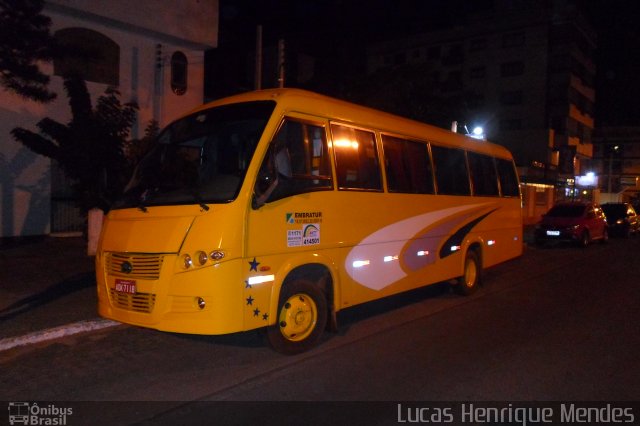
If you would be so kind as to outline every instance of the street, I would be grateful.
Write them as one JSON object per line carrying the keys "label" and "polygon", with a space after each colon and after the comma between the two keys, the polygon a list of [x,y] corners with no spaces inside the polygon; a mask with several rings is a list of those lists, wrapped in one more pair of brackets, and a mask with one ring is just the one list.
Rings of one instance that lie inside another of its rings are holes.
{"label": "street", "polygon": [[191,413],[203,401],[640,401],[640,310],[636,307],[640,296],[640,238],[612,239],[606,244],[593,244],[585,249],[568,246],[542,248],[528,247],[522,257],[486,271],[482,290],[470,297],[455,296],[444,283],[339,313],[339,333],[326,333],[317,349],[291,358],[273,352],[263,342],[259,331],[225,336],[197,336],[166,333],[124,325],[0,353],[0,401],[166,401],[141,405],[134,410],[104,410],[99,417],[107,424],[149,421],[168,424],[186,412]]}

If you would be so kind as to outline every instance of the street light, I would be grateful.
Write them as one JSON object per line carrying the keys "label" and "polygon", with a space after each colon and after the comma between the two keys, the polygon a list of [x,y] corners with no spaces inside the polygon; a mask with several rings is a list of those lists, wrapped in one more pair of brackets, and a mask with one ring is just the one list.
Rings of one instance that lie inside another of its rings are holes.
{"label": "street light", "polygon": [[483,127],[479,126],[474,127],[472,131],[473,132],[469,132],[465,125],[465,129],[467,130],[467,136],[474,138],[474,139],[483,140],[485,139],[485,135]]}

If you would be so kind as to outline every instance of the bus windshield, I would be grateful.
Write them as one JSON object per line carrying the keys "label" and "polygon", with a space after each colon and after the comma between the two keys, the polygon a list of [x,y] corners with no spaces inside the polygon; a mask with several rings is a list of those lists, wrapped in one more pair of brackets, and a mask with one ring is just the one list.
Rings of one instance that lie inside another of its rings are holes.
{"label": "bus windshield", "polygon": [[188,204],[224,203],[233,201],[237,196],[259,139],[275,106],[274,101],[256,101],[217,107],[194,113],[171,124],[159,134],[154,147],[139,163],[121,198],[112,208],[118,209],[136,207],[145,210],[146,206]]}

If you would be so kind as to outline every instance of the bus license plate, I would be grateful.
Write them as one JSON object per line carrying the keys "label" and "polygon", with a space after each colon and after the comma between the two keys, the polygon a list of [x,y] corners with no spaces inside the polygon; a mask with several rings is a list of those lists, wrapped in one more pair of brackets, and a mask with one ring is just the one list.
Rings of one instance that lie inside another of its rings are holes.
{"label": "bus license plate", "polygon": [[123,293],[132,294],[136,294],[136,281],[132,280],[116,279],[115,282],[115,288],[116,292]]}
{"label": "bus license plate", "polygon": [[547,230],[546,233],[549,236],[558,236],[560,235],[560,231],[558,230]]}

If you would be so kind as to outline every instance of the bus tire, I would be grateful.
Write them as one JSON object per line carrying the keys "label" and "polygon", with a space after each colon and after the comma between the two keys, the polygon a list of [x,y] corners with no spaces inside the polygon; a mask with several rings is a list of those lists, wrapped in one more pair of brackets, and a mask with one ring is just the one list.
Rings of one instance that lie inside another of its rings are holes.
{"label": "bus tire", "polygon": [[305,279],[295,279],[289,283],[285,283],[281,291],[279,300],[276,324],[267,328],[266,332],[267,340],[271,347],[278,352],[288,355],[298,354],[312,348],[319,340],[326,326],[327,320],[327,300],[321,288],[312,282]]}
{"label": "bus tire", "polygon": [[462,276],[458,277],[454,286],[455,292],[461,295],[466,296],[470,295],[476,292],[481,281],[481,273],[482,269],[478,253],[473,250],[468,250],[465,257],[463,273]]}

